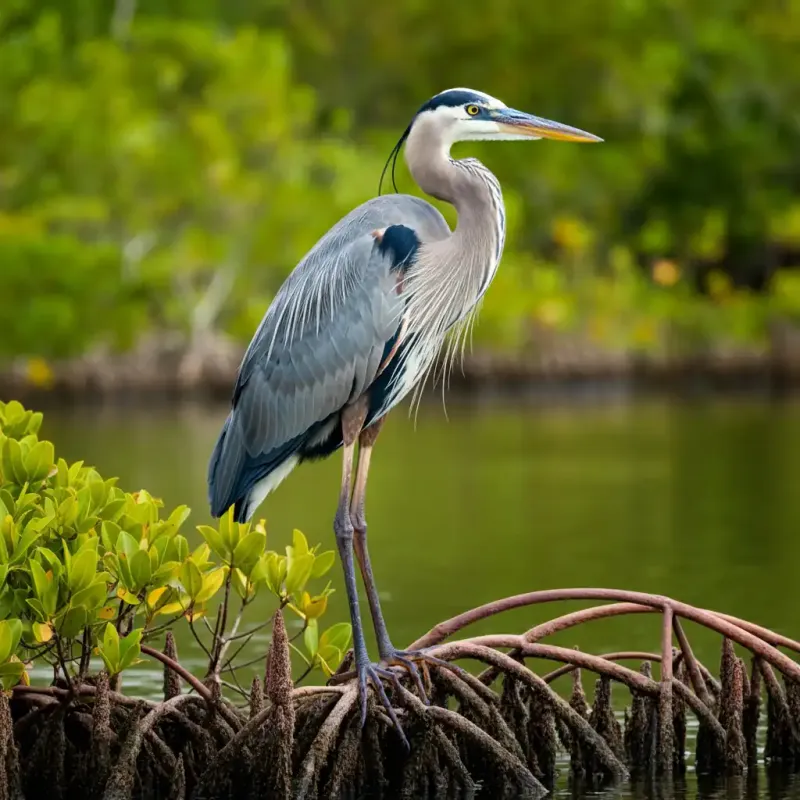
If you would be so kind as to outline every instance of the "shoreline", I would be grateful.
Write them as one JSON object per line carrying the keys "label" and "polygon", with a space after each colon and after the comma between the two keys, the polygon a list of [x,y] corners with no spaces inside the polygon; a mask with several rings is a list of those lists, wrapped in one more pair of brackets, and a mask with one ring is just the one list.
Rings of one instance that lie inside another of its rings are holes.
{"label": "shoreline", "polygon": [[[448,396],[481,400],[506,399],[526,400],[572,397],[751,395],[779,398],[800,394],[800,333],[793,332],[779,343],[774,340],[767,346],[710,351],[667,357],[604,349],[560,340],[517,355],[482,350],[465,356],[463,370],[456,367],[448,381]],[[131,404],[188,401],[211,403],[228,402],[245,347],[220,337],[188,349],[176,336],[147,341],[129,353],[98,353],[50,364],[37,360],[22,360],[0,367],[0,400],[17,399],[30,407],[48,408],[54,405]],[[434,389],[428,388],[426,394],[441,394],[441,382]]]}

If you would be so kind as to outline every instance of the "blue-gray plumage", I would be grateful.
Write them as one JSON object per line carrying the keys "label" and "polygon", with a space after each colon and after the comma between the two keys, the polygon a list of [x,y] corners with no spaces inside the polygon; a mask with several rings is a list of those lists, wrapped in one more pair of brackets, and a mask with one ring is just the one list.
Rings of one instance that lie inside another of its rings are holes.
{"label": "blue-gray plumage", "polygon": [[[214,451],[209,468],[209,490],[212,515],[220,516],[235,503],[237,520],[244,521],[254,512],[253,491],[259,501],[257,486],[289,460],[326,456],[342,445],[340,411],[362,395],[377,378],[389,344],[396,337],[401,323],[402,297],[398,289],[398,271],[405,272],[419,244],[417,229],[426,239],[446,237],[450,230],[438,210],[418,198],[383,196],[357,208],[335,226],[300,263],[278,293],[245,354],[234,389],[232,409]],[[316,303],[303,317],[289,322],[289,315],[299,316],[296,306],[300,290],[310,285],[308,276],[324,275],[327,285],[317,286]],[[389,224],[381,239],[376,239],[372,232]],[[371,423],[379,411],[389,411],[380,404],[371,413]]]}
{"label": "blue-gray plumage", "polygon": [[[430,658],[423,653],[404,653],[393,648],[384,622],[367,551],[364,501],[372,448],[386,414],[411,392],[419,392],[442,347],[446,345],[445,366],[451,362],[499,265],[505,237],[505,215],[499,182],[477,159],[453,160],[448,153],[453,142],[484,139],[507,140],[546,138],[574,141],[600,141],[589,133],[513,110],[486,94],[467,89],[452,89],[435,96],[421,107],[389,157],[393,168],[403,144],[410,173],[427,194],[455,205],[459,223],[452,232],[440,212],[424,199],[398,194],[373,198],[346,216],[318,241],[286,280],[267,311],[243,359],[233,393],[231,409],[211,457],[207,478],[212,515],[220,516],[233,505],[236,520],[249,521],[259,504],[299,463],[343,450],[341,495],[333,527],[343,565],[353,631],[354,652],[364,720],[367,682],[371,680],[394,723],[398,723],[381,681],[391,665],[403,665],[425,697],[413,659]],[[353,560],[354,547],[361,568],[383,665],[372,664],[368,658],[359,611]],[[353,480],[355,443],[359,442],[358,462]]]}

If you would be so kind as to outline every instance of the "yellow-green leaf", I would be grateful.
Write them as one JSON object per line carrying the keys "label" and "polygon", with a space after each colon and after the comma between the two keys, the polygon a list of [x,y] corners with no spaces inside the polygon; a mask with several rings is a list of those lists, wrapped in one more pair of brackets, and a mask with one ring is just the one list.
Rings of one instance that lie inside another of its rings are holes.
{"label": "yellow-green leaf", "polygon": [[308,593],[304,593],[304,599],[302,609],[303,612],[308,619],[316,619],[322,616],[327,609],[328,599],[327,595],[323,595],[308,599]]}
{"label": "yellow-green leaf", "polygon": [[326,551],[317,555],[316,555],[311,574],[313,578],[319,578],[328,572],[335,563],[335,555],[334,551]]}
{"label": "yellow-green leaf", "polygon": [[138,591],[149,583],[151,576],[151,562],[148,553],[140,549],[135,552],[130,560],[130,566],[131,572],[134,582],[134,588]]}
{"label": "yellow-green leaf", "polygon": [[303,555],[295,556],[291,559],[285,581],[286,590],[288,594],[293,595],[303,590],[311,575],[311,571],[314,560],[314,555],[309,552]]}
{"label": "yellow-green leaf", "polygon": [[307,625],[304,632],[304,642],[306,649],[312,661],[317,654],[319,643],[319,636],[317,623],[317,619],[307,620]]}
{"label": "yellow-green leaf", "polygon": [[158,608],[155,614],[156,615],[170,616],[176,614],[183,614],[186,610],[186,605],[178,601],[173,601],[175,602],[168,603]]}
{"label": "yellow-green leaf", "polygon": [[281,595],[283,583],[286,578],[287,572],[287,558],[284,556],[278,556],[275,552],[271,552],[266,555],[265,573],[267,586],[273,593],[279,596]]}
{"label": "yellow-green leaf", "polygon": [[248,580],[245,574],[237,568],[234,568],[232,575],[232,584],[239,597],[245,600],[249,593],[249,589]]}
{"label": "yellow-green leaf", "polygon": [[155,589],[149,592],[146,598],[146,602],[148,606],[152,609],[156,608],[158,602],[164,594],[167,591],[168,587],[164,586]]}
{"label": "yellow-green leaf", "polygon": [[97,568],[97,553],[93,548],[84,546],[72,560],[69,571],[68,584],[70,591],[74,594],[79,592],[89,586],[94,578]]}
{"label": "yellow-green leaf", "polygon": [[134,606],[139,605],[141,601],[138,596],[130,592],[125,590],[121,590],[121,592],[118,592],[118,596],[126,603]]}
{"label": "yellow-green leaf", "polygon": [[32,625],[32,630],[35,640],[39,643],[49,642],[53,635],[53,631],[52,626],[48,623],[40,623],[34,622]]}
{"label": "yellow-green leaf", "polygon": [[301,556],[306,554],[309,552],[309,548],[307,540],[304,534],[299,529],[293,529],[293,547],[295,556]]}
{"label": "yellow-green leaf", "polygon": [[201,591],[203,587],[203,578],[199,568],[193,560],[189,559],[182,564],[180,575],[180,579],[183,586],[190,598],[194,600]]}
{"label": "yellow-green leaf", "polygon": [[343,622],[334,624],[324,631],[320,637],[320,648],[322,649],[328,646],[334,647],[342,652],[346,652],[349,647],[350,641],[352,634],[352,626],[348,623]]}
{"label": "yellow-green leaf", "polygon": [[18,619],[8,619],[0,621],[0,664],[10,658],[15,652],[22,634],[22,622]]}
{"label": "yellow-green leaf", "polygon": [[218,592],[224,582],[226,571],[226,567],[221,567],[203,575],[202,588],[197,594],[196,601],[202,603],[206,602]]}
{"label": "yellow-green leaf", "polygon": [[48,475],[51,469],[54,465],[54,447],[51,442],[42,440],[36,443],[29,451],[24,458],[24,464],[27,480],[33,482],[44,480]]}
{"label": "yellow-green leaf", "polygon": [[80,591],[75,593],[71,599],[70,604],[73,608],[82,607],[90,612],[105,604],[107,597],[107,589],[105,581],[103,579],[94,582]]}
{"label": "yellow-green leaf", "polygon": [[225,559],[229,558],[230,554],[223,539],[217,530],[211,526],[201,525],[196,527],[206,542],[218,557]]}
{"label": "yellow-green leaf", "polygon": [[233,564],[240,569],[248,576],[266,547],[266,535],[259,531],[251,531],[244,536],[239,542],[234,551],[233,558]]}

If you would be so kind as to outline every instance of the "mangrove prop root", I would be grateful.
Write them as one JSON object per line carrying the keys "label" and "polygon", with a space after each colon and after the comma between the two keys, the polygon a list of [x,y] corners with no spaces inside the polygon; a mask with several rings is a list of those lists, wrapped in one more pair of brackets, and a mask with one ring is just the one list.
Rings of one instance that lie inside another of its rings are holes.
{"label": "mangrove prop root", "polygon": [[761,673],[756,656],[751,659],[751,668],[750,681],[746,698],[744,702],[743,719],[743,733],[746,743],[748,768],[752,769],[756,766],[758,758],[758,745],[757,740],[758,730],[761,714],[762,700],[761,696],[762,692]]}
{"label": "mangrove prop root", "polygon": [[[563,742],[570,752],[571,775],[576,779],[584,779],[591,768],[588,762],[590,754],[584,752],[580,741],[577,737],[573,737],[570,733],[568,742]],[[573,710],[582,718],[588,720],[590,711],[583,686],[581,669],[575,669],[572,674],[572,688],[569,703]],[[565,730],[569,732],[569,728],[565,726]]]}
{"label": "mangrove prop root", "polygon": [[662,624],[661,671],[658,701],[658,713],[657,770],[659,774],[671,776],[673,771],[674,738],[673,721],[673,661],[674,655],[672,646],[673,624],[673,607],[667,603],[663,609]]}
{"label": "mangrove prop root", "polygon": [[[570,778],[595,788],[627,778],[669,780],[686,772],[687,715],[699,721],[693,763],[699,776],[739,776],[757,770],[759,722],[766,718],[765,762],[785,773],[800,769],[800,643],[745,620],[656,595],[608,589],[558,589],[518,595],[481,606],[439,624],[407,648],[422,649],[439,661],[419,664],[430,705],[426,705],[406,671],[392,668],[396,676],[386,687],[412,749],[407,753],[393,725],[371,691],[363,729],[357,687],[346,660],[328,686],[293,687],[289,645],[282,614],[276,612],[264,678],[254,678],[245,710],[239,710],[221,695],[219,681],[203,682],[180,664],[173,636],[168,632],[163,653],[145,645],[141,651],[164,666],[164,702],[141,701],[115,692],[106,673],[82,678],[81,683],[14,687],[10,697],[0,694],[0,800],[42,796],[96,800],[137,800],[152,796],[191,800],[243,798],[447,797],[542,797],[555,780],[560,751],[568,757]],[[654,616],[661,623],[651,651],[625,650],[599,655],[549,644],[548,637],[598,621],[633,614]],[[579,599],[590,605],[536,624],[523,633],[471,636],[461,633],[466,626],[516,608]],[[722,650],[717,678],[696,656],[689,640],[696,625],[718,634]],[[612,707],[612,693],[618,702],[631,695],[622,726]],[[464,672],[463,665],[481,663],[480,675]],[[588,699],[583,686],[591,675],[595,690]],[[760,711],[766,691],[766,714]]]}
{"label": "mangrove prop root", "polygon": [[743,663],[734,656],[730,669],[730,675],[727,679],[721,699],[721,717],[725,720],[726,738],[726,772],[731,775],[741,775],[745,773],[747,765],[746,745],[742,729],[744,701],[743,694],[746,675]]}
{"label": "mangrove prop root", "polygon": [[186,777],[183,756],[179,755],[176,763],[172,797],[171,795],[171,800],[185,800],[186,796]]}
{"label": "mangrove prop root", "polygon": [[263,686],[262,682],[258,676],[254,676],[252,681],[249,702],[249,715],[251,719],[260,713],[264,707],[265,701]]}
{"label": "mangrove prop root", "polygon": [[0,800],[17,800],[23,796],[20,781],[20,772],[17,749],[14,738],[14,727],[8,697],[0,690]]}
{"label": "mangrove prop root", "polygon": [[136,761],[145,736],[162,717],[192,698],[187,695],[180,695],[160,704],[157,708],[150,711],[134,726],[129,730],[116,763],[112,770],[102,800],[130,800],[134,783]]}
{"label": "mangrove prop root", "polygon": [[[589,725],[601,736],[616,759],[621,764],[624,758],[624,747],[621,727],[612,709],[611,692],[611,682],[609,676],[602,676],[596,683],[594,700],[591,712],[589,716]],[[589,771],[590,777],[603,772],[606,765],[599,761],[592,764]]]}
{"label": "mangrove prop root", "polygon": [[111,770],[111,745],[112,739],[110,690],[109,677],[105,671],[101,671],[97,678],[95,700],[92,715],[91,749],[89,754],[90,770],[90,790],[91,796],[97,796],[102,792]]}
{"label": "mangrove prop root", "polygon": [[[165,662],[164,667],[163,695],[165,701],[173,698],[181,694],[181,685],[180,676]],[[172,661],[178,663],[178,656],[177,647],[172,630],[166,632],[164,654],[168,658]]]}
{"label": "mangrove prop root", "polygon": [[295,710],[292,695],[291,665],[288,638],[281,613],[274,614],[272,638],[267,659],[266,694],[272,705],[269,725],[262,725],[257,734],[257,743],[254,748],[255,753],[253,797],[290,797],[292,781],[292,758],[295,723]]}
{"label": "mangrove prop root", "polygon": [[[686,712],[687,704],[680,692],[676,692],[673,698],[672,720],[673,736],[673,774],[677,776],[683,776],[686,771],[685,753],[686,749]],[[689,668],[684,659],[677,661],[674,670],[676,685],[685,684]]]}

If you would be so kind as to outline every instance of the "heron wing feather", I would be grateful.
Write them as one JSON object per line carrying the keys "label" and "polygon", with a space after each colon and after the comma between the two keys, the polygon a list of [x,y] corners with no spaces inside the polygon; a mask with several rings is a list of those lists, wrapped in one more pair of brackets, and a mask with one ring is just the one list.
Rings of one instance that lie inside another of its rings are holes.
{"label": "heron wing feather", "polygon": [[421,240],[440,238],[450,233],[445,220],[433,206],[418,198],[394,195],[375,199],[354,210],[333,227],[302,260],[282,286],[265,315],[242,360],[234,392],[232,409],[209,464],[209,492],[212,508],[224,510],[261,476],[244,475],[249,470],[269,471],[315,426],[325,421],[366,390],[378,374],[386,348],[400,324],[403,305],[389,254],[381,252],[371,232],[398,223],[412,228]]}

